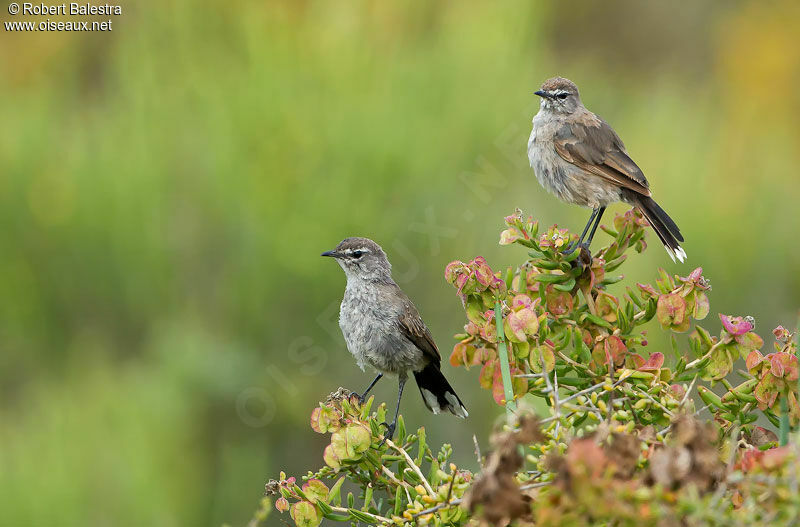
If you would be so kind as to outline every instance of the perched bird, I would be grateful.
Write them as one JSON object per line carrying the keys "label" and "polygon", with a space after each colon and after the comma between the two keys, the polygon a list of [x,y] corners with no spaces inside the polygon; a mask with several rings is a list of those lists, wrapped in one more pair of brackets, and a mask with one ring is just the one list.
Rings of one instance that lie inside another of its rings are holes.
{"label": "perched bird", "polygon": [[[540,184],[563,201],[591,208],[593,211],[577,243],[567,250],[573,250],[580,246],[588,249],[606,207],[613,202],[622,201],[639,209],[653,228],[672,259],[684,261],[686,254],[679,244],[684,240],[677,225],[652,198],[648,183],[642,171],[629,156],[622,141],[610,125],[583,106],[577,87],[571,80],[556,76],[544,82],[540,90],[535,92],[541,99],[540,109],[533,119],[533,126],[528,145],[528,157]],[[591,225],[588,241],[583,241]]]}
{"label": "perched bird", "polygon": [[393,437],[404,386],[409,371],[413,373],[427,408],[436,414],[446,411],[465,419],[469,413],[440,370],[440,355],[429,330],[421,318],[416,307],[391,277],[391,265],[381,247],[369,238],[352,237],[344,240],[333,250],[321,254],[334,258],[346,273],[347,283],[340,309],[339,324],[348,348],[363,371],[368,365],[379,373],[359,397],[362,403],[373,386],[386,374],[397,375],[399,382],[397,405],[393,422],[387,424],[387,437]]}

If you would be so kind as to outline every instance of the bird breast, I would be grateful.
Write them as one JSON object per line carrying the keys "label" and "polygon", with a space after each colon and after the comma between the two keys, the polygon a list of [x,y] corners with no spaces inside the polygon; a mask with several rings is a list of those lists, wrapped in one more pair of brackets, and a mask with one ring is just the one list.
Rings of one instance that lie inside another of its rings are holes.
{"label": "bird breast", "polygon": [[528,145],[528,155],[530,164],[541,186],[565,202],[595,209],[601,207],[620,200],[619,188],[609,184],[597,176],[563,159],[556,151],[554,141],[555,133],[564,122],[547,112],[541,111],[533,118],[533,126]]}
{"label": "bird breast", "polygon": [[398,320],[400,315],[400,307],[393,302],[377,288],[358,283],[348,283],[340,310],[339,324],[348,348],[362,370],[368,366],[386,374],[404,375],[409,370],[418,370],[425,366],[422,352],[400,332]]}

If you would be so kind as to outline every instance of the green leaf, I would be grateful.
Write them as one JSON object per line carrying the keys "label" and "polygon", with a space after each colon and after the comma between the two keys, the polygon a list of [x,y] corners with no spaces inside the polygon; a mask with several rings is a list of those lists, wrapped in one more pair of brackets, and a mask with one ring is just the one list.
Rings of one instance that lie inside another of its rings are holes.
{"label": "green leaf", "polygon": [[341,506],[341,488],[346,478],[343,476],[336,481],[336,482],[331,488],[328,495],[328,503],[332,502],[336,506]]}
{"label": "green leaf", "polygon": [[315,505],[307,501],[299,501],[292,506],[290,510],[290,514],[295,523],[299,527],[316,527],[321,523],[322,519],[320,512]]}
{"label": "green leaf", "polygon": [[571,278],[569,275],[561,274],[551,274],[541,273],[535,275],[534,278],[536,281],[544,283],[561,283]]}

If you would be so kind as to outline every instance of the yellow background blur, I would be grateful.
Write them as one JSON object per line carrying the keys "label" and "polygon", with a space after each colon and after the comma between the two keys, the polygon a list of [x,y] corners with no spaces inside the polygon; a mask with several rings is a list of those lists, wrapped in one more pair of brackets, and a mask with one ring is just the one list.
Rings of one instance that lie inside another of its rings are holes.
{"label": "yellow background blur", "polygon": [[[345,279],[339,267],[318,255],[349,235],[368,235],[383,245],[394,264],[396,278],[418,305],[446,358],[463,323],[461,305],[442,273],[448,261],[484,254],[495,269],[523,260],[524,250],[497,246],[503,216],[519,206],[545,224],[581,228],[589,212],[559,202],[539,188],[527,163],[525,147],[537,101],[532,93],[543,80],[559,73],[578,83],[585,105],[612,123],[651,182],[655,197],[683,229],[689,261],[675,266],[651,235],[649,251],[625,265],[627,280],[653,281],[658,265],[683,275],[700,265],[712,281],[710,331],[720,330],[716,312],[753,316],[765,341],[776,324],[795,325],[800,295],[800,96],[800,4],[794,0],[690,2],[621,1],[595,2],[264,1],[222,2],[177,0],[125,4],[110,33],[0,33],[0,524],[12,526],[164,526],[246,524],[266,482],[282,468],[299,476],[320,465],[324,439],[307,427],[311,407],[340,385],[361,390],[371,378],[351,361],[335,321]],[[476,373],[444,366],[445,371],[473,414],[466,422],[427,413],[414,387],[405,396],[403,412],[410,426],[425,425],[431,442],[452,441],[460,462],[473,463],[472,434],[484,442],[500,410],[477,384]],[[383,380],[374,393],[393,408],[396,384]],[[665,345],[658,328],[652,327],[651,351]],[[44,19],[9,15],[4,1],[1,21]]]}

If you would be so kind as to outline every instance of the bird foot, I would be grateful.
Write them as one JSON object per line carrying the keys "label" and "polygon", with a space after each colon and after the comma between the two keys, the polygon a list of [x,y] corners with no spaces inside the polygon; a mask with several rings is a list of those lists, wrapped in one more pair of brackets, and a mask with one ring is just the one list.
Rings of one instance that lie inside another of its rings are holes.
{"label": "bird foot", "polygon": [[583,242],[575,241],[562,251],[561,252],[562,255],[568,255],[572,254],[575,250],[579,248],[583,251],[584,249],[588,251],[589,245],[587,242]]}
{"label": "bird foot", "polygon": [[354,396],[358,403],[358,407],[363,406],[363,405],[366,399],[366,394],[362,395],[358,394],[359,393],[353,391],[350,395],[351,400]]}
{"label": "bird foot", "polygon": [[395,431],[396,425],[396,421],[391,423],[383,422],[378,426],[386,426],[386,432],[383,438],[379,444],[381,447],[388,439],[392,439]]}
{"label": "bird foot", "polygon": [[577,248],[579,251],[579,255],[570,262],[573,268],[579,266],[583,268],[590,266],[593,258],[587,242],[579,243],[577,242],[561,253],[565,255],[571,255]]}

